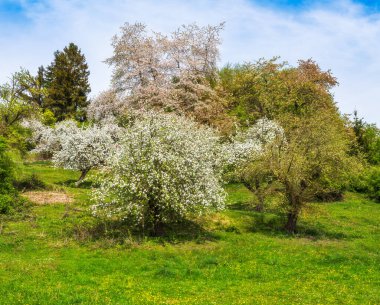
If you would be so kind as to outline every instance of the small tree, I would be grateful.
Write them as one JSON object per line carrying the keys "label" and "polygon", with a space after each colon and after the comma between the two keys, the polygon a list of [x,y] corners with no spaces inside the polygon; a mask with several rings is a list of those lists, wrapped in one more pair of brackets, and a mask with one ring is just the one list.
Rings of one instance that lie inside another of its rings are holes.
{"label": "small tree", "polygon": [[268,196],[274,193],[275,189],[275,185],[274,184],[275,178],[272,172],[266,165],[260,157],[259,159],[251,162],[241,169],[239,177],[246,188],[250,191],[255,195],[257,199],[257,203],[255,206],[255,210],[261,213],[264,209],[267,201]]}
{"label": "small tree", "polygon": [[284,130],[280,125],[273,121],[264,118],[257,121],[255,125],[240,133],[235,137],[235,141],[247,145],[247,143],[251,143],[250,147],[245,152],[240,160],[237,164],[236,171],[241,181],[245,186],[249,190],[257,197],[258,202],[255,208],[258,211],[263,211],[267,197],[274,192],[274,184],[275,178],[271,170],[264,161],[266,157],[267,147],[269,146],[284,140]]}
{"label": "small tree", "polygon": [[155,235],[162,234],[164,223],[178,220],[193,213],[199,214],[214,209],[220,209],[224,207],[225,193],[222,186],[222,170],[223,166],[220,151],[219,139],[212,129],[199,126],[192,121],[179,116],[149,113],[138,119],[131,127],[126,129],[119,147],[107,169],[101,177],[99,189],[95,190],[93,210],[94,215],[119,220],[127,220],[150,230]]}
{"label": "small tree", "polygon": [[339,116],[335,113],[321,111],[319,113],[315,113],[312,118],[293,119],[292,132],[287,135],[285,140],[278,140],[267,147],[267,152],[263,155],[261,167],[255,174],[266,178],[269,173],[282,186],[285,197],[284,208],[287,218],[285,229],[291,233],[295,232],[300,213],[307,203],[315,200],[317,194],[338,190],[348,183],[350,175],[356,166],[354,160],[348,156],[349,142],[344,136],[344,126]]}
{"label": "small tree", "polygon": [[28,101],[25,97],[26,93],[24,83],[31,77],[28,71],[24,70],[19,71],[21,72],[16,72],[11,76],[10,81],[0,86],[0,134],[4,135],[9,128],[14,126],[18,124],[24,119],[30,116],[33,112],[35,108],[33,104]]}
{"label": "small tree", "polygon": [[[7,139],[8,145],[19,150],[23,153],[26,151],[26,139],[28,135],[27,129],[23,128],[21,123],[24,119],[29,118],[39,113],[39,106],[31,97],[31,93],[29,89],[26,85],[34,79],[27,70],[21,69],[20,71],[13,74],[8,82],[0,86],[0,135]],[[32,92],[37,94],[37,89]]]}
{"label": "small tree", "polygon": [[115,146],[119,138],[121,129],[112,122],[104,123],[101,125],[95,125],[84,128],[78,127],[74,121],[62,121],[54,128],[45,126],[40,123],[34,122],[28,125],[34,130],[34,139],[38,144],[34,151],[40,153],[44,153],[51,156],[55,166],[61,166],[67,169],[79,170],[81,175],[76,185],[81,183],[91,169],[95,167],[103,166],[106,162]]}
{"label": "small tree", "polygon": [[[264,116],[279,123],[283,129],[284,136],[282,141],[272,143],[265,154],[261,155],[259,166],[252,164],[243,169],[243,179],[255,191],[254,183],[262,181],[266,184],[267,178],[273,177],[276,182],[282,185],[284,197],[284,208],[287,215],[286,229],[290,232],[295,232],[300,212],[306,204],[319,197],[333,196],[340,196],[348,179],[349,169],[355,168],[353,160],[349,157],[349,145],[350,141],[345,123],[337,108],[330,90],[338,82],[330,71],[322,71],[318,65],[312,60],[300,61],[297,67],[291,67],[284,63],[278,63],[276,58],[268,61],[261,60],[253,64],[246,64],[233,67],[227,67],[221,71],[221,85],[231,95],[230,110],[242,123],[253,122]],[[251,166],[256,166],[255,170],[249,171]]]}

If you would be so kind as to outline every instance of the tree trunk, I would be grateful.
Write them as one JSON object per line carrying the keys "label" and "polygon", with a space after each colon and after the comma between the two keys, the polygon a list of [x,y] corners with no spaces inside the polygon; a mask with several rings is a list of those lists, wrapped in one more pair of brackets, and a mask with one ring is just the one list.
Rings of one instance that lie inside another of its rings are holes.
{"label": "tree trunk", "polygon": [[297,224],[298,218],[302,205],[302,200],[300,196],[300,195],[291,184],[292,183],[285,183],[286,193],[289,205],[289,210],[287,216],[287,221],[285,225],[285,230],[290,233],[295,233],[296,231]]}
{"label": "tree trunk", "polygon": [[155,219],[154,221],[153,228],[153,236],[159,237],[157,236],[163,236],[165,233],[164,226],[163,222],[159,219]]}
{"label": "tree trunk", "polygon": [[81,175],[77,182],[76,181],[75,186],[79,186],[83,181],[89,171],[89,169],[86,169],[81,171]]}
{"label": "tree trunk", "polygon": [[161,219],[160,214],[160,210],[156,203],[155,204],[154,200],[149,200],[148,204],[150,219],[152,223],[152,233],[151,231],[152,236],[160,236],[164,235],[164,225]]}
{"label": "tree trunk", "polygon": [[289,212],[287,216],[287,222],[285,226],[285,228],[288,233],[292,233],[292,234],[296,232],[296,228],[298,219],[298,214],[299,213],[291,211],[293,212]]}
{"label": "tree trunk", "polygon": [[263,212],[264,210],[265,197],[259,190],[257,196],[258,200],[258,204],[255,207],[255,211],[259,212]]}

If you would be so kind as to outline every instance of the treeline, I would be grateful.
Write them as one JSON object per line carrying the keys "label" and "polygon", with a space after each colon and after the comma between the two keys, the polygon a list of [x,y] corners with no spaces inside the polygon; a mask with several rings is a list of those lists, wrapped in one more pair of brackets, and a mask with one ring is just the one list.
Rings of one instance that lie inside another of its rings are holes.
{"label": "treeline", "polygon": [[[323,71],[313,60],[300,60],[297,66],[290,66],[277,58],[217,68],[221,32],[223,25],[200,27],[194,24],[182,27],[167,36],[155,32],[150,34],[144,25],[126,23],[112,41],[114,52],[106,61],[113,69],[112,87],[89,102],[88,66],[79,48],[73,44],[54,54],[54,60],[46,69],[41,66],[36,77],[24,70],[14,74],[9,83],[1,86],[0,133],[10,147],[18,148],[25,153],[36,147],[37,151],[51,157],[57,166],[80,170],[82,179],[91,168],[112,168],[103,174],[100,193],[95,191],[94,215],[110,215],[118,219],[131,219],[133,223],[148,225],[156,232],[161,230],[163,224],[196,212],[222,207],[224,198],[219,184],[233,180],[242,183],[257,196],[256,209],[264,212],[272,197],[280,198],[278,212],[286,216],[285,228],[290,232],[294,232],[301,211],[307,203],[317,200],[340,200],[347,189],[365,192],[372,198],[380,200],[380,131],[375,125],[367,123],[355,113],[353,118],[341,114],[330,91],[338,83],[330,71]],[[117,156],[113,152],[113,145],[119,149]]]}

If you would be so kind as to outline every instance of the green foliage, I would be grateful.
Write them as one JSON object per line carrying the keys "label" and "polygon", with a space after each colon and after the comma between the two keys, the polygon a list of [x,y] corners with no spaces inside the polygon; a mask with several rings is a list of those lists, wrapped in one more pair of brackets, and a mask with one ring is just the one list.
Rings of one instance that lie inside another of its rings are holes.
{"label": "green foliage", "polygon": [[52,126],[56,123],[57,119],[55,117],[53,112],[49,109],[45,109],[42,113],[42,117],[41,120],[43,124],[48,126]]}
{"label": "green foliage", "polygon": [[4,139],[0,137],[0,214],[5,214],[10,213],[13,209],[19,205],[19,198],[17,193],[13,186],[14,172],[14,166],[11,160],[6,151],[7,147]]}
{"label": "green foliage", "polygon": [[54,61],[46,68],[45,79],[47,91],[47,96],[44,102],[44,108],[49,109],[54,113],[54,117],[59,121],[70,118],[82,121],[85,119],[85,109],[88,104],[87,96],[90,91],[90,87],[88,79],[89,72],[85,57],[74,43],[70,43],[63,51],[56,51],[54,55]]}
{"label": "green foliage", "polygon": [[40,178],[36,173],[32,173],[31,175],[25,176],[20,179],[17,179],[14,183],[14,185],[17,189],[22,191],[29,190],[45,189],[46,185]]}
{"label": "green foliage", "polygon": [[261,117],[266,117],[275,121],[283,128],[285,137],[269,147],[266,155],[262,158],[260,167],[255,165],[255,170],[250,170],[253,164],[247,166],[242,175],[242,181],[255,192],[263,196],[273,180],[281,183],[285,199],[284,204],[288,215],[287,230],[294,232],[299,214],[307,203],[317,198],[324,199],[331,197],[339,197],[344,189],[348,177],[354,168],[355,160],[348,156],[350,140],[348,136],[344,120],[339,113],[330,90],[337,82],[329,71],[322,71],[316,63],[311,60],[299,61],[298,67],[290,67],[285,63],[279,63],[274,59],[267,61],[263,60],[253,63],[224,68],[220,73],[221,85],[231,98],[230,113],[238,118],[242,125],[251,124]]}
{"label": "green foliage", "polygon": [[0,137],[0,193],[5,194],[13,191],[12,185],[13,173],[13,164],[6,151],[7,147],[4,139]]}
{"label": "green foliage", "polygon": [[11,77],[9,82],[0,86],[0,135],[7,139],[7,141],[10,147],[18,149],[22,152],[26,152],[27,148],[26,138],[30,135],[29,131],[21,125],[21,121],[38,113],[39,109],[38,105],[33,101],[29,86],[28,84],[34,79],[27,70],[21,69],[21,71],[14,73]]}
{"label": "green foliage", "polygon": [[375,165],[380,163],[380,129],[374,124],[370,124],[366,123],[363,119],[358,117],[357,111],[354,111],[354,117],[352,123],[352,128],[356,137],[356,142],[353,146],[353,151],[355,155],[363,154],[366,160],[371,164]]}
{"label": "green foliage", "polygon": [[366,169],[358,175],[352,179],[352,188],[356,191],[367,194],[366,195],[370,198],[380,203],[380,167],[373,166]]}
{"label": "green foliage", "polygon": [[256,197],[257,201],[255,208],[258,211],[263,211],[268,200],[270,196],[278,191],[275,181],[275,176],[271,170],[271,168],[264,161],[264,159],[258,159],[245,165],[240,171],[240,177],[241,181],[247,189],[251,191]]}
{"label": "green foliage", "polygon": [[367,184],[367,188],[366,192],[367,192],[370,198],[375,200],[380,203],[380,168],[378,167],[373,167],[369,172],[366,180]]}
{"label": "green foliage", "polygon": [[274,58],[270,60],[261,59],[254,63],[248,63],[241,65],[231,66],[227,66],[220,71],[220,83],[229,98],[230,102],[229,108],[232,115],[236,116],[243,125],[247,124],[251,124],[261,117],[265,117],[277,120],[285,115],[300,116],[306,115],[315,110],[316,106],[321,107],[335,108],[329,89],[337,84],[336,79],[331,75],[330,71],[322,71],[316,63],[312,60],[300,61],[297,67],[290,67],[284,62],[278,62],[278,58]]}
{"label": "green foliage", "polygon": [[20,92],[23,90],[20,86],[19,78],[20,73],[16,73],[12,75],[9,83],[6,83],[0,86],[0,130],[3,134],[7,128],[17,123],[23,118],[27,116],[30,110],[29,105],[23,101],[20,97]]}

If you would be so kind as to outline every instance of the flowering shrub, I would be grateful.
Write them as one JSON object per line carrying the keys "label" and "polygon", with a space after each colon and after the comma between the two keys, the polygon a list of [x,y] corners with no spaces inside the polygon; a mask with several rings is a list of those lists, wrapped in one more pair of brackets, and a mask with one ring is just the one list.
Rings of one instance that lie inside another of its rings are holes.
{"label": "flowering shrub", "polygon": [[106,122],[102,125],[96,124],[86,128],[82,127],[78,127],[74,121],[67,120],[59,123],[53,128],[43,125],[35,121],[28,124],[33,131],[33,139],[36,141],[37,145],[34,151],[40,153],[51,154],[53,162],[56,166],[61,166],[67,169],[79,170],[81,173],[78,183],[84,179],[89,170],[95,167],[100,166],[105,164],[116,144],[120,136],[121,130],[117,125],[111,122]]}
{"label": "flowering shrub", "polygon": [[214,209],[220,209],[224,208],[225,193],[222,186],[222,162],[219,138],[212,129],[200,126],[186,118],[170,114],[160,114],[148,113],[138,120],[129,128],[125,130],[119,145],[108,167],[100,178],[100,188],[94,191],[94,199],[96,203],[92,207],[95,216],[121,220],[127,220],[151,230],[158,235],[162,230],[162,225],[166,222],[177,220],[191,213],[199,214]]}

